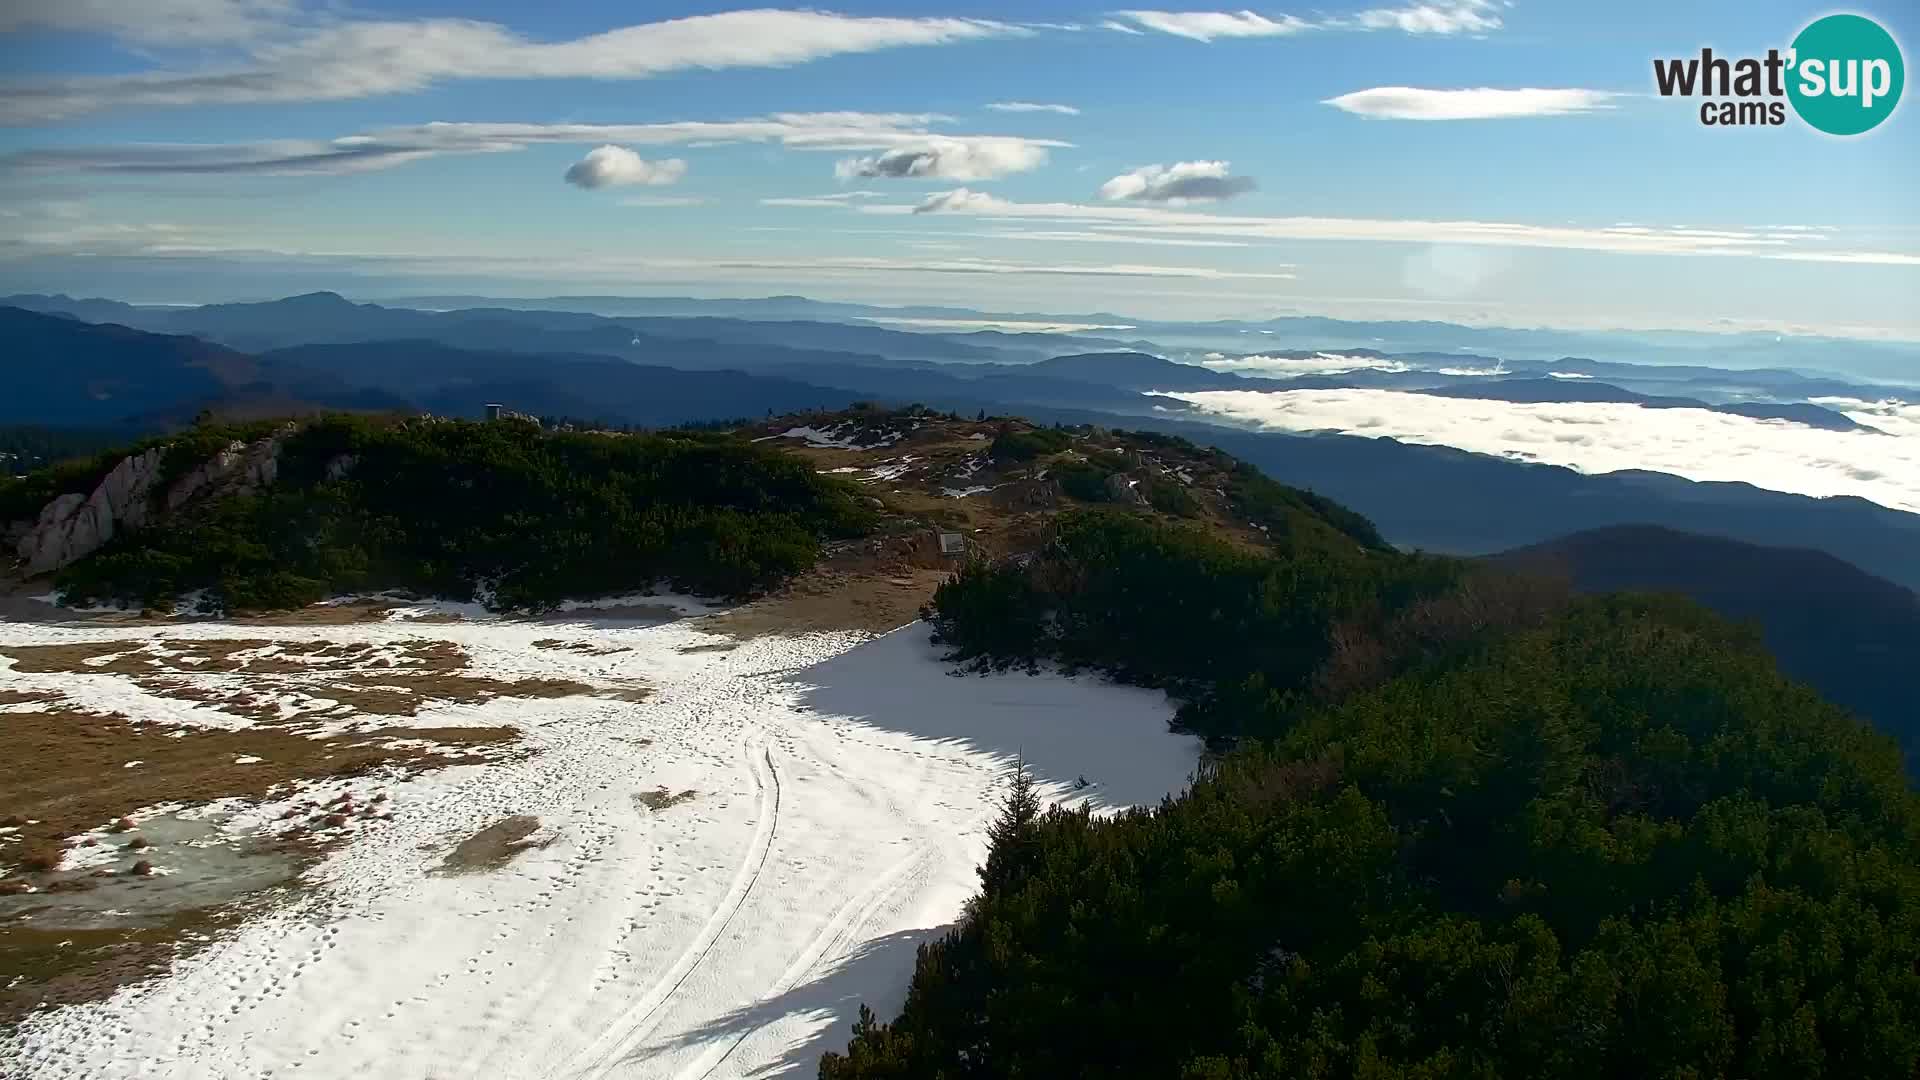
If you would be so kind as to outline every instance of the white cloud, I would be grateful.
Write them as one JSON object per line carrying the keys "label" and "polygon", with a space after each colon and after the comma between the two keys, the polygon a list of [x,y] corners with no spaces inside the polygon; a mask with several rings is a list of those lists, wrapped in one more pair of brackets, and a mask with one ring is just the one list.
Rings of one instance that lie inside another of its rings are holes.
{"label": "white cloud", "polygon": [[1038,103],[1019,101],[991,103],[985,106],[989,110],[1010,113],[1050,113],[1069,116],[1077,116],[1081,114],[1080,108],[1064,104]]}
{"label": "white cloud", "polygon": [[832,151],[941,148],[951,161],[1042,160],[1046,148],[1072,145],[1058,141],[1010,137],[933,134],[926,125],[948,119],[934,114],[780,113],[768,117],[735,121],[688,121],[639,124],[427,123],[326,140],[281,140],[227,144],[137,143],[47,148],[0,154],[0,171],[184,174],[248,173],[278,175],[355,172],[388,168],[435,155],[509,152],[541,144],[657,146],[768,142],[799,150]]}
{"label": "white cloud", "polygon": [[1786,258],[1902,266],[1920,265],[1920,253],[1852,252],[1796,245],[1827,242],[1815,233],[1798,240],[1759,229],[1694,229],[1685,227],[1545,225],[1513,222],[1322,217],[1267,217],[1213,213],[1156,206],[1061,203],[982,202],[972,199],[944,200],[935,195],[913,208],[894,204],[860,205],[859,212],[881,214],[946,212],[1079,225],[1095,224],[1155,235],[1216,236],[1245,240],[1363,241],[1429,245],[1434,244],[1594,251],[1627,254]]}
{"label": "white cloud", "polygon": [[1273,378],[1293,378],[1312,375],[1333,375],[1365,370],[1395,373],[1408,371],[1409,367],[1404,362],[1370,357],[1323,353],[1305,357],[1257,355],[1232,357],[1213,352],[1202,360],[1202,366],[1219,371]]}
{"label": "white cloud", "polygon": [[1205,42],[1220,38],[1264,37],[1294,34],[1315,28],[1313,24],[1289,15],[1281,15],[1277,21],[1249,11],[1231,12],[1176,12],[1149,10],[1128,10],[1114,13],[1116,18],[1135,25],[1118,25],[1111,28],[1133,31],[1137,27]]}
{"label": "white cloud", "polygon": [[1047,160],[1046,148],[1035,141],[1011,138],[985,136],[960,139],[936,136],[927,138],[917,143],[895,147],[875,156],[841,160],[835,167],[836,176],[843,178],[896,178],[971,181],[989,180],[1036,168]]}
{"label": "white cloud", "polygon": [[853,190],[812,196],[786,197],[769,197],[758,200],[760,205],[780,207],[843,207],[855,200],[884,197],[884,192],[869,190]]}
{"label": "white cloud", "polygon": [[998,230],[989,232],[963,234],[973,237],[1054,242],[1084,242],[1186,247],[1240,248],[1250,246],[1239,241],[1167,237],[1160,237],[1113,231],[1033,230]]}
{"label": "white cloud", "polygon": [[1226,199],[1255,189],[1257,183],[1250,177],[1230,176],[1230,163],[1225,161],[1189,161],[1166,166],[1156,164],[1137,168],[1108,180],[1099,190],[1098,195],[1105,200],[1134,200],[1166,203],[1173,205]]}
{"label": "white cloud", "polygon": [[676,157],[649,162],[630,149],[610,144],[597,147],[567,169],[564,179],[571,184],[589,190],[615,186],[664,186],[673,184],[683,177],[686,171],[686,163]]}
{"label": "white cloud", "polygon": [[1904,438],[1920,440],[1920,402],[1909,403],[1896,399],[1886,399],[1875,401],[1838,397],[1810,398],[1812,404],[1825,406],[1840,412],[1857,423]]}
{"label": "white cloud", "polygon": [[1394,119],[1437,120],[1493,119],[1576,114],[1612,108],[1611,101],[1619,94],[1585,89],[1504,89],[1482,88],[1458,89],[1428,89],[1405,87],[1377,87],[1337,96],[1322,102],[1358,115]]}
{"label": "white cloud", "polygon": [[[1647,409],[1632,404],[1598,403],[1537,404],[1450,398],[1391,390],[1343,389],[1272,392],[1228,391],[1165,394],[1225,417],[1286,431],[1334,431],[1438,445],[1603,473],[1631,469],[1653,470],[1705,481],[1742,481],[1764,488],[1816,496],[1853,495],[1909,512],[1920,512],[1920,438],[1910,430],[1893,437],[1873,432],[1841,432],[1695,409]],[[1890,414],[1918,408],[1909,404],[1883,403],[1873,407]]]}
{"label": "white cloud", "polygon": [[1367,9],[1349,16],[1332,16],[1311,20],[1283,14],[1271,18],[1248,10],[1221,12],[1134,10],[1114,12],[1115,18],[1102,23],[1105,28],[1135,34],[1154,31],[1204,42],[1225,38],[1248,38],[1289,36],[1311,31],[1336,30],[1356,31],[1395,30],[1410,34],[1448,35],[1496,30],[1502,26],[1494,0],[1438,0],[1399,7]]}
{"label": "white cloud", "polygon": [[289,4],[272,0],[165,0],[157,13],[151,5],[89,0],[71,17],[47,0],[32,0],[27,16],[12,15],[15,24],[66,24],[141,39],[146,21],[161,22],[169,11],[205,11],[198,23],[216,40],[244,38],[244,60],[237,64],[179,70],[160,68],[129,74],[15,80],[0,101],[0,119],[32,123],[111,107],[257,103],[347,99],[420,90],[440,82],[461,79],[644,79],[678,71],[787,66],[843,54],[1032,34],[1025,27],[983,19],[854,17],[816,11],[763,9],[694,16],[635,25],[559,42],[532,41],[497,23],[463,19],[369,20],[311,17],[304,26],[265,18],[292,15]]}
{"label": "white cloud", "polygon": [[1365,29],[1392,29],[1411,34],[1429,34],[1448,35],[1460,33],[1483,32],[1499,29],[1502,24],[1492,0],[1446,0],[1436,3],[1419,3],[1403,7],[1365,10],[1352,17],[1352,24]]}
{"label": "white cloud", "polygon": [[916,214],[944,212],[989,212],[998,208],[1014,205],[1003,199],[983,192],[975,192],[964,187],[931,195],[915,206],[912,212]]}

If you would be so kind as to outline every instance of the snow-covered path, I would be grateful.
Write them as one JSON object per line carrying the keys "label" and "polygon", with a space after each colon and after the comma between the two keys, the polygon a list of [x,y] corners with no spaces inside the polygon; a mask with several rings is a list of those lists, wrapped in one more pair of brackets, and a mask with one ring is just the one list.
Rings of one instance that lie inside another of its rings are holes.
{"label": "snow-covered path", "polygon": [[[629,650],[600,656],[529,648],[555,627],[499,624],[247,628],[249,636],[345,641],[427,636],[460,642],[482,673],[648,681],[656,692],[643,703],[580,697],[447,707],[512,716],[533,752],[503,762],[445,769],[393,787],[395,820],[357,838],[314,870],[315,888],[179,964],[172,976],[99,1004],[41,1013],[0,1044],[0,1068],[35,1077],[707,1077],[812,1076],[821,1050],[842,1044],[861,1001],[886,1014],[899,1006],[919,943],[949,925],[970,893],[1004,766],[1019,752],[1058,799],[1087,798],[1112,806],[1151,801],[1185,783],[1199,747],[1164,730],[1170,709],[1160,694],[1056,676],[950,677],[919,624],[873,640],[854,635],[758,638],[730,651],[684,651],[716,641],[682,624],[635,628],[567,626],[569,635]],[[487,874],[432,874],[450,842],[509,815],[537,815],[550,842]],[[0,625],[0,643],[133,634]],[[636,797],[661,788],[693,797],[656,811]],[[233,629],[181,627],[169,634],[213,636]],[[459,720],[423,712],[420,725]]]}

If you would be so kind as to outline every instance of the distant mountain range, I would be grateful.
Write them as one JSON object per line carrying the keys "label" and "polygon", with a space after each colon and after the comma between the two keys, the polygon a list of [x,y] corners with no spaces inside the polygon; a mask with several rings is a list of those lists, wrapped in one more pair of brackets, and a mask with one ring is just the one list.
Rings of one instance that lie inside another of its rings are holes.
{"label": "distant mountain range", "polygon": [[[1336,375],[1265,379],[1126,349],[1073,350],[1080,338],[1053,334],[931,334],[828,322],[755,322],[730,317],[624,316],[500,307],[439,312],[360,304],[323,292],[270,303],[163,309],[58,297],[23,298],[52,314],[0,309],[0,335],[11,347],[17,392],[0,399],[0,423],[161,428],[184,423],[203,407],[231,416],[322,409],[408,409],[477,417],[490,401],[535,414],[648,426],[844,406],[856,398],[1175,432],[1249,460],[1284,482],[1319,491],[1372,517],[1395,543],[1469,555],[1501,551],[1596,527],[1640,522],[1766,544],[1820,549],[1908,587],[1920,587],[1920,518],[1853,498],[1817,499],[1639,471],[1596,475],[1387,439],[1259,433],[1237,429],[1150,390],[1264,390],[1367,386],[1519,401],[1625,401],[1649,407],[1705,407],[1833,428],[1854,426],[1839,413],[1802,402],[1707,401],[1715,377],[1781,387],[1812,381],[1792,371],[1721,372],[1711,368],[1654,369],[1574,358],[1506,366],[1498,376],[1453,377],[1436,370],[1450,362],[1492,366],[1443,353],[1354,350],[1353,357],[1384,363]],[[1641,387],[1707,387],[1699,397],[1645,393]],[[128,319],[160,329],[153,334],[93,319]],[[1029,346],[1057,341],[1068,354],[1041,355]],[[1842,383],[1853,396],[1872,396],[1884,388]]]}
{"label": "distant mountain range", "polygon": [[[932,323],[946,338],[971,339],[967,324],[1080,326],[1092,327],[1053,348],[1020,332],[976,339],[971,344],[1021,353],[1008,359],[1032,359],[1052,352],[1213,350],[1248,353],[1261,351],[1265,341],[1287,349],[1374,350],[1383,355],[1423,355],[1436,358],[1497,357],[1514,364],[1577,366],[1562,369],[1621,378],[1656,370],[1684,372],[1734,386],[1768,373],[1817,378],[1838,373],[1842,384],[1885,382],[1908,388],[1920,387],[1920,342],[1876,341],[1764,332],[1725,333],[1667,330],[1570,331],[1545,328],[1478,327],[1435,321],[1370,321],[1287,315],[1265,320],[1176,321],[1141,319],[1111,312],[1013,313],[927,305],[893,307],[786,296],[742,299],[675,297],[567,296],[531,299],[439,294],[386,300],[386,310],[417,309],[426,313],[497,312],[664,318],[697,317],[763,321],[907,326]],[[148,324],[146,313],[268,308],[288,301],[210,305],[204,308],[139,306],[59,295],[24,294],[0,298],[0,304],[66,312],[89,321],[110,321],[165,332],[191,332],[178,323]],[[424,335],[389,329],[366,337],[415,337]],[[316,293],[307,296],[345,303],[336,293]],[[239,344],[248,349],[299,343]],[[789,340],[789,345],[829,344]]]}
{"label": "distant mountain range", "polygon": [[292,379],[265,369],[256,358],[192,336],[151,334],[117,325],[97,325],[0,306],[0,341],[7,343],[9,395],[0,400],[0,421],[44,426],[156,428],[184,423],[202,408],[215,407],[233,416],[296,413],[318,409],[388,410],[409,408],[408,402],[321,371],[304,371]]}

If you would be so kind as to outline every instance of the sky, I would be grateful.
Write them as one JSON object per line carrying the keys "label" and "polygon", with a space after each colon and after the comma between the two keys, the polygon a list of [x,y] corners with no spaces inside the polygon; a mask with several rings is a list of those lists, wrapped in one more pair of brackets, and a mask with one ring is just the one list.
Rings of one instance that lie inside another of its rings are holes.
{"label": "sky", "polygon": [[[290,0],[16,0],[0,9],[0,291],[65,292],[158,303],[253,299],[327,287],[361,299],[425,293],[751,296],[786,293],[889,304],[936,303],[1012,312],[1117,312],[1150,319],[1310,314],[1523,326],[1742,329],[1920,340],[1920,105],[1905,103],[1868,135],[1827,137],[1788,115],[1784,126],[1703,127],[1696,102],[1656,95],[1651,61],[1694,54],[1765,55],[1829,7],[1769,1],[1366,0],[1323,7],[1129,9],[1053,3],[840,3],[829,9],[742,9],[682,3],[360,3]],[[1907,43],[1920,40],[1920,8],[1886,1],[1857,8]]]}

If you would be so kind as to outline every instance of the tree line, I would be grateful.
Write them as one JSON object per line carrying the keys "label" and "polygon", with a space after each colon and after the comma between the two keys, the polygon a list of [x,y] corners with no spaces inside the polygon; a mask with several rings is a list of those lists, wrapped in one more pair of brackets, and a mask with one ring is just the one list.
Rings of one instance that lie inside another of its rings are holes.
{"label": "tree line", "polygon": [[342,417],[309,422],[283,440],[277,483],[251,494],[221,498],[115,538],[107,547],[63,570],[55,584],[71,602],[120,602],[169,608],[181,594],[200,591],[209,610],[285,608],[348,592],[399,588],[456,600],[482,600],[502,610],[540,610],[567,600],[644,589],[662,581],[702,595],[744,595],[811,566],[824,540],[861,533],[873,520],[848,483],[818,474],[800,460],[720,433],[691,432],[624,435],[542,431],[534,422]]}
{"label": "tree line", "polygon": [[1626,595],[1576,600],[1552,587],[1431,558],[1350,549],[1254,555],[1182,527],[1098,511],[1062,517],[1052,543],[1024,565],[967,566],[936,596],[929,615],[958,658],[980,668],[1056,661],[1167,689],[1187,701],[1178,719],[1221,747],[1185,794],[1110,819],[1041,806],[1018,786],[994,829],[979,892],[954,930],[922,947],[903,1012],[887,1020],[864,1008],[847,1049],[822,1058],[821,1079],[1028,1077],[1358,1080],[1527,1077],[1704,1078],[1913,1077],[1920,1066],[1920,808],[1893,742],[1779,673],[1755,633],[1678,599]]}

